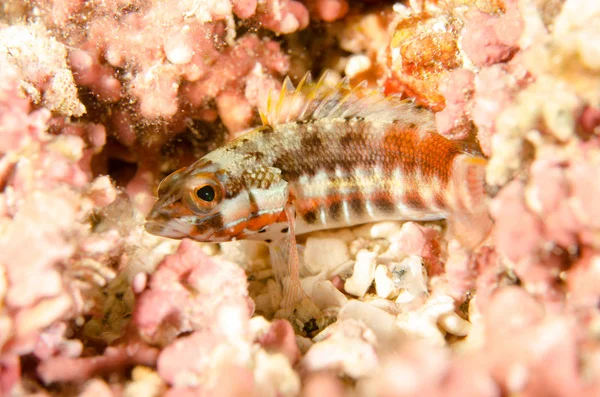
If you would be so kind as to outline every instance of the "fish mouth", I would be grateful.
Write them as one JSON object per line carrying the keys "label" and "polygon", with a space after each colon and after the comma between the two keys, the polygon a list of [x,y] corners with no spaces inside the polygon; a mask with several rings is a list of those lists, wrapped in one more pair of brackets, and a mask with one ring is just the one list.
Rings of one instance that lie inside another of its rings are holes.
{"label": "fish mouth", "polygon": [[146,232],[157,236],[175,239],[189,238],[200,241],[207,241],[201,236],[196,236],[195,227],[194,225],[183,223],[176,219],[173,219],[166,222],[164,221],[157,221],[149,218],[144,225]]}
{"label": "fish mouth", "polygon": [[158,236],[162,236],[162,232],[164,228],[164,227],[161,223],[154,221],[147,221],[144,226],[146,231],[150,234],[156,235]]}

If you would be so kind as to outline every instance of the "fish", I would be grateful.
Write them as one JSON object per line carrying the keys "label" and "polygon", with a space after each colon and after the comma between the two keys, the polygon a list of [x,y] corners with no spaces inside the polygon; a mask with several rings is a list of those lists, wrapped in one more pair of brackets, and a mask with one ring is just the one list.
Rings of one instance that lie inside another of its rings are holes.
{"label": "fish", "polygon": [[147,217],[145,228],[151,234],[176,239],[189,238],[203,242],[225,242],[243,239],[258,240],[270,243],[271,260],[276,276],[284,288],[284,306],[288,307],[303,297],[299,279],[300,256],[295,236],[319,230],[339,228],[386,220],[432,221],[446,219],[451,234],[470,250],[481,243],[489,233],[492,222],[488,212],[485,179],[486,158],[463,142],[449,140],[436,132],[434,113],[409,100],[387,95],[363,82],[352,87],[346,78],[335,84],[329,84],[326,74],[315,83],[307,73],[295,88],[289,77],[284,80],[281,90],[269,93],[265,107],[260,113],[262,125],[247,131],[238,138],[207,154],[189,166],[173,172],[159,183],[157,200]]}

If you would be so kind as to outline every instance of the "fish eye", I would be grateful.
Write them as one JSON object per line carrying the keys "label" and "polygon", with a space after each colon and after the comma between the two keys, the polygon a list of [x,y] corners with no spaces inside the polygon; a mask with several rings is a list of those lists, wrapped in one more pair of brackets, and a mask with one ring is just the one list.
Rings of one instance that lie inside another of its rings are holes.
{"label": "fish eye", "polygon": [[207,215],[216,211],[222,200],[225,194],[224,187],[218,178],[213,173],[201,173],[193,176],[186,184],[186,193],[183,197],[186,205],[191,211],[198,215]]}
{"label": "fish eye", "polygon": [[209,185],[206,185],[196,190],[196,196],[200,199],[207,202],[211,202],[214,200],[215,196],[215,191],[213,187]]}

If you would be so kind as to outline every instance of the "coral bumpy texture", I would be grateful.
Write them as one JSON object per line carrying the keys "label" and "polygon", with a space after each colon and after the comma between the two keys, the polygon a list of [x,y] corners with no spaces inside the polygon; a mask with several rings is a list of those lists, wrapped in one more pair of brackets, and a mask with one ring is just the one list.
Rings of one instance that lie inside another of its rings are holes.
{"label": "coral bumpy texture", "polygon": [[[6,0],[0,6],[0,394],[10,396],[351,396],[600,396],[600,48],[600,3],[586,0],[434,0],[397,2],[329,0],[183,0],[146,1]],[[296,85],[308,70],[317,76],[327,69],[332,85],[344,78],[409,99],[433,113],[436,132],[469,151],[480,151],[488,159],[485,174],[492,228],[489,238],[473,249],[466,249],[443,221],[385,221],[299,235],[299,281],[305,296],[291,311],[281,309],[284,292],[274,276],[267,246],[261,241],[239,241],[216,244],[156,237],[143,230],[160,180],[262,123],[258,109],[265,109],[269,91],[279,91],[287,74]]]}

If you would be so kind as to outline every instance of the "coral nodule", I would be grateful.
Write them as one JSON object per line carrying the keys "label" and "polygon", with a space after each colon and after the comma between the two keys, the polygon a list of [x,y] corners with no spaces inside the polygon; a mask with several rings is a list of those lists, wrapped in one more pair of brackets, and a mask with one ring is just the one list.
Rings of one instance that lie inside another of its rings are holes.
{"label": "coral nodule", "polygon": [[[325,396],[600,396],[600,111],[600,2],[587,0],[412,0],[403,2],[328,0],[30,0],[4,0],[0,8],[0,395],[13,396]],[[213,244],[156,237],[144,231],[144,218],[154,203],[159,180],[260,124],[262,113],[288,75],[295,85],[309,71],[320,76],[327,70],[328,83],[343,79],[412,100],[435,114],[431,122],[439,134],[487,160],[485,177],[492,227],[490,237],[474,249],[464,247],[445,221],[388,221],[298,235],[299,276],[303,294],[292,310],[281,306],[285,293],[265,243],[246,241]]]}

